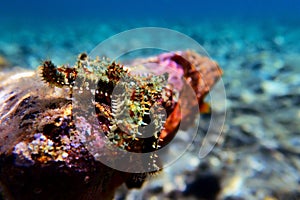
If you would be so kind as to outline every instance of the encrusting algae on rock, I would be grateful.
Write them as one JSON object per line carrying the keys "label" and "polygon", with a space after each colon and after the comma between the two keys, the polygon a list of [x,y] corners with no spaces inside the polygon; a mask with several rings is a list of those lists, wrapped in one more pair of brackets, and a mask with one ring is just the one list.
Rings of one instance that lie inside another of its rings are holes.
{"label": "encrusting algae on rock", "polygon": [[[163,54],[149,58],[136,60],[131,63],[138,70],[104,59],[91,59],[84,53],[79,55],[76,64],[72,67],[65,65],[57,67],[50,60],[44,61],[37,72],[26,71],[18,73],[13,73],[1,78],[0,99],[0,180],[5,196],[9,199],[112,199],[116,188],[125,183],[128,188],[140,187],[149,173],[154,173],[162,169],[162,165],[155,151],[167,145],[175,135],[183,118],[188,122],[181,128],[186,129],[194,123],[195,115],[189,108],[205,110],[204,97],[221,76],[222,72],[216,63],[191,51],[181,51],[172,53]],[[135,155],[125,166],[135,165],[139,173],[132,173],[126,170],[120,171],[102,162],[103,158],[117,162],[120,152],[129,152]],[[186,98],[180,98],[185,92],[187,87],[191,88],[197,98],[192,105]],[[139,155],[145,153],[151,153],[148,160],[142,159]]]}

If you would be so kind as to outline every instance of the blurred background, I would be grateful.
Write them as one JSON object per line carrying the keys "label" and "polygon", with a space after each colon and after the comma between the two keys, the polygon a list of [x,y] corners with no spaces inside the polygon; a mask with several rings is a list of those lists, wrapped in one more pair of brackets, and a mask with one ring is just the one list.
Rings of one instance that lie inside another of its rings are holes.
{"label": "blurred background", "polygon": [[[196,40],[221,67],[224,71],[223,80],[227,95],[227,113],[222,135],[212,152],[205,158],[198,158],[199,145],[196,141],[192,148],[179,160],[160,174],[153,177],[139,190],[128,190],[124,187],[117,192],[116,199],[224,199],[228,200],[255,199],[273,200],[278,199],[300,199],[300,75],[300,0],[247,0],[181,1],[177,0],[143,1],[132,0],[124,1],[106,1],[86,0],[61,1],[55,0],[49,1],[17,0],[13,1],[1,0],[0,5],[0,69],[2,73],[14,67],[34,69],[45,59],[52,59],[56,64],[73,63],[80,52],[89,52],[102,41],[122,31],[140,27],[163,27],[178,31]],[[199,137],[204,134],[210,120],[209,116],[203,116],[199,130]],[[106,52],[99,56],[106,56]]]}

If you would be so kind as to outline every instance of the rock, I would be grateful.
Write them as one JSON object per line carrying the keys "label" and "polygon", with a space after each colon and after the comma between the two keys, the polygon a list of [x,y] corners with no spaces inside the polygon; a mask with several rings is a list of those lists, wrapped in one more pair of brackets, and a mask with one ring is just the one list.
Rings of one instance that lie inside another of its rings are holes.
{"label": "rock", "polygon": [[186,196],[193,196],[197,198],[198,199],[202,199],[215,200],[217,197],[221,189],[220,181],[219,177],[213,174],[205,173],[206,174],[201,174],[197,175],[194,180],[186,185],[186,189],[183,191],[183,195]]}
{"label": "rock", "polygon": [[[178,76],[180,81],[183,76],[189,81],[190,87],[196,93],[194,101],[196,109],[202,103],[205,96],[221,76],[221,71],[216,63],[191,51],[184,51],[165,55],[158,55],[156,69],[160,69],[163,75],[149,76],[137,76],[134,71],[119,64],[105,60],[93,60],[84,53],[80,54],[74,67],[58,67],[48,60],[43,62],[37,71],[11,72],[1,73],[0,103],[0,180],[4,195],[13,199],[96,199],[100,198],[104,200],[113,198],[116,188],[124,183],[128,189],[141,188],[147,176],[162,170],[160,155],[153,152],[167,145],[175,136],[183,119],[191,117],[187,108],[188,98],[177,98],[176,94],[181,92],[185,94],[180,84],[172,79],[167,78]],[[126,113],[128,108],[134,116],[126,115],[121,120],[116,116]],[[195,118],[191,118],[186,125],[186,130],[195,124]],[[148,133],[142,130],[143,126],[150,122]],[[196,159],[186,167],[192,167],[198,164]],[[199,117],[199,109],[194,112],[194,117]],[[160,112],[151,111],[157,105]],[[158,188],[151,192],[158,193],[163,190]],[[178,176],[177,182],[182,183],[183,179]],[[181,106],[184,116],[180,115],[179,110]],[[206,83],[205,87],[201,75],[205,77]],[[152,134],[145,137],[139,137],[144,134]],[[121,77],[129,81],[122,82]],[[175,73],[169,76],[164,73]],[[163,116],[167,119],[162,123]],[[175,154],[176,159],[181,154]],[[120,93],[115,91],[121,88]],[[138,66],[147,65],[143,63]]]}

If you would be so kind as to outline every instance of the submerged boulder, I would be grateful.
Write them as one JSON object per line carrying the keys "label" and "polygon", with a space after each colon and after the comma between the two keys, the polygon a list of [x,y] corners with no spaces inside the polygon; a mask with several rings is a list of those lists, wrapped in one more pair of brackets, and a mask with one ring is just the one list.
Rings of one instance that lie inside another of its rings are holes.
{"label": "submerged boulder", "polygon": [[[71,67],[67,65],[57,67],[50,60],[44,61],[37,71],[12,71],[1,75],[0,102],[0,181],[5,198],[13,199],[112,199],[117,188],[124,183],[130,188],[140,187],[148,175],[162,170],[163,166],[159,156],[155,152],[168,144],[175,136],[183,120],[187,122],[181,127],[184,131],[190,126],[194,126],[195,112],[191,112],[190,108],[202,111],[207,111],[207,106],[203,101],[205,96],[220,77],[222,72],[216,63],[191,51],[180,51],[132,61],[130,65],[124,66],[108,60],[92,59],[84,53],[79,55],[75,65]],[[190,93],[194,93],[196,99],[191,100],[186,96]],[[143,154],[149,155],[146,160]]]}

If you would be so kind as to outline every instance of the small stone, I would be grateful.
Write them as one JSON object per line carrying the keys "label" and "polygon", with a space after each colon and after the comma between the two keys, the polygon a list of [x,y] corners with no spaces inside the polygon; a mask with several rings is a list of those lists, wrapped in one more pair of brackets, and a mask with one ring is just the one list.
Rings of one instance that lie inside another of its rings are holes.
{"label": "small stone", "polygon": [[254,102],[257,98],[254,94],[254,93],[248,90],[246,90],[241,93],[241,98],[244,102],[249,104]]}
{"label": "small stone", "polygon": [[262,88],[264,92],[270,95],[275,96],[280,96],[288,94],[289,91],[287,85],[281,82],[269,81],[264,81],[261,85]]}
{"label": "small stone", "polygon": [[243,184],[243,180],[241,175],[240,174],[236,174],[231,178],[227,179],[223,184],[223,188],[221,194],[223,196],[227,196],[236,195],[241,188],[242,184]]}
{"label": "small stone", "polygon": [[62,154],[62,158],[67,158],[68,157],[68,153],[64,152]]}

